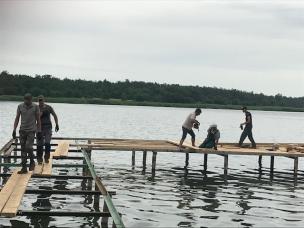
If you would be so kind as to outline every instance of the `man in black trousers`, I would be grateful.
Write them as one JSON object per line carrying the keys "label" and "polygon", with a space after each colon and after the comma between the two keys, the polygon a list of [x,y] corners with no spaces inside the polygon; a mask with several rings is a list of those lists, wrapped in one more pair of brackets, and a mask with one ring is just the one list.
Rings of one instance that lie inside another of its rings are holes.
{"label": "man in black trousers", "polygon": [[[252,148],[256,148],[256,144],[253,138],[252,131],[253,126],[252,123],[252,117],[251,113],[246,109],[248,108],[244,106],[243,108],[242,106],[242,110],[245,114],[245,122],[243,123],[241,123],[240,127],[243,131],[240,138],[238,146],[242,147],[243,143],[247,136],[248,136],[249,139],[252,145]],[[243,126],[245,125],[245,127],[243,130]]]}

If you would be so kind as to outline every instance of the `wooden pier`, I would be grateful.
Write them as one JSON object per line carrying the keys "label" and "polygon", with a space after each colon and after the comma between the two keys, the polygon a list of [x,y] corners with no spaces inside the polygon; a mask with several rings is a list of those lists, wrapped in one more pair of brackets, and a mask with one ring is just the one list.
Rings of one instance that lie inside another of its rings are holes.
{"label": "wooden pier", "polygon": [[[204,170],[207,170],[208,155],[218,155],[223,157],[224,174],[228,174],[228,159],[230,155],[251,156],[257,156],[260,167],[262,163],[262,157],[266,156],[270,156],[270,172],[274,173],[274,162],[275,157],[285,157],[294,160],[294,175],[297,176],[299,158],[304,156],[304,143],[283,143],[279,144],[265,143],[257,144],[257,149],[252,149],[245,146],[245,148],[240,148],[231,143],[220,143],[217,150],[194,147],[186,143],[180,149],[177,141],[163,140],[116,139],[84,138],[53,138],[53,149],[48,164],[36,165],[35,170],[24,175],[17,174],[20,164],[20,145],[17,140],[11,140],[4,145],[0,151],[0,177],[7,179],[0,193],[0,216],[8,217],[21,216],[87,216],[102,217],[101,222],[101,227],[107,227],[108,223],[108,217],[112,218],[114,227],[124,227],[121,216],[114,205],[111,196],[116,194],[116,192],[108,192],[100,177],[96,175],[91,159],[91,153],[94,151],[132,151],[131,166],[135,167],[135,159],[136,153],[143,153],[143,158],[142,165],[145,170],[147,163],[147,152],[152,153],[152,172],[155,176],[157,157],[157,153],[180,153],[185,154],[185,167],[189,166],[189,154],[202,154],[202,161],[204,165]],[[21,210],[19,208],[24,194],[41,194],[43,193],[53,194],[86,195],[94,195],[94,211],[89,212],[71,211],[55,211]],[[60,191],[62,190],[29,189],[27,186],[31,178],[66,179],[79,179],[87,183],[88,189]],[[57,175],[53,173],[53,167],[78,167],[82,168],[82,175],[78,176],[66,175]],[[56,164],[56,160],[75,161],[82,161],[82,164]],[[102,196],[104,203],[102,208],[100,208],[100,196]]]}

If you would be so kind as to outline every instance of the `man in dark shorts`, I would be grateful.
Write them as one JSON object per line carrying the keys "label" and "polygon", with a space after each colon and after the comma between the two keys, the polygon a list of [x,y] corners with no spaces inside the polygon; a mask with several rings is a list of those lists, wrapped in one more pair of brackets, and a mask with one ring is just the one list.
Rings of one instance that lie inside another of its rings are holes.
{"label": "man in dark shorts", "polygon": [[[244,140],[248,137],[252,145],[252,148],[256,148],[256,144],[253,138],[252,131],[253,126],[252,121],[252,117],[251,113],[247,110],[247,107],[242,107],[242,110],[245,114],[245,122],[243,123],[241,123],[240,127],[243,131],[240,138],[238,146],[242,147]],[[245,128],[243,129],[243,127],[245,124]]]}
{"label": "man in dark shorts", "polygon": [[45,163],[49,162],[51,148],[52,128],[51,115],[52,115],[55,121],[56,126],[55,127],[55,131],[58,132],[59,130],[58,119],[56,114],[53,108],[49,105],[45,104],[45,99],[43,95],[40,95],[38,98],[40,113],[41,124],[41,128],[42,136],[40,140],[37,140],[37,158],[38,164],[42,164],[43,160],[43,154],[44,152],[44,157]]}
{"label": "man in dark shorts", "polygon": [[200,123],[196,120],[196,117],[200,115],[202,111],[200,110],[202,109],[198,108],[195,111],[195,112],[189,114],[182,126],[182,138],[181,138],[179,146],[181,150],[184,141],[186,138],[187,134],[191,135],[192,146],[195,146],[195,134],[192,128],[193,128],[194,125],[198,125],[196,126],[198,127]]}
{"label": "man in dark shorts", "polygon": [[16,130],[18,126],[20,117],[21,117],[21,123],[19,132],[19,136],[21,147],[22,169],[17,174],[23,174],[27,173],[27,155],[30,159],[30,166],[28,170],[33,171],[35,167],[35,164],[33,150],[33,145],[36,131],[37,133],[37,138],[41,139],[41,127],[39,107],[35,104],[32,103],[32,98],[31,94],[27,93],[24,97],[24,103],[18,105],[17,112],[14,124],[13,135],[12,133],[13,138],[16,138]]}

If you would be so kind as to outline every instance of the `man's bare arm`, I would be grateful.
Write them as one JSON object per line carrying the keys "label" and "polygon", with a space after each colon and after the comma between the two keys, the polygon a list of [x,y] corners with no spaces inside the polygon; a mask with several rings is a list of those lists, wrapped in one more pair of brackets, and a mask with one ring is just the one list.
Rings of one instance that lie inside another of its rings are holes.
{"label": "man's bare arm", "polygon": [[37,128],[37,132],[41,132],[41,121],[40,116],[40,112],[39,110],[36,114]]}
{"label": "man's bare arm", "polygon": [[53,109],[52,108],[51,114],[52,114],[56,125],[60,125],[58,123],[58,119],[57,115]]}
{"label": "man's bare arm", "polygon": [[20,112],[18,110],[15,118],[14,125],[13,131],[14,130],[15,132],[17,128],[19,123],[20,116]]}

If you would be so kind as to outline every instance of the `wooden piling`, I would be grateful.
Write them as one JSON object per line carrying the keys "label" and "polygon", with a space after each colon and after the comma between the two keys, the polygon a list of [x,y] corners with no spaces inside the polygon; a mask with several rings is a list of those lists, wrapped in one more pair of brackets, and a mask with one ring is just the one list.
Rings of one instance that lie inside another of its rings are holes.
{"label": "wooden piling", "polygon": [[298,157],[295,157],[294,160],[294,175],[297,176],[298,168]]}
{"label": "wooden piling", "polygon": [[273,173],[274,171],[274,156],[271,156],[270,159],[270,172]]}
{"label": "wooden piling", "polygon": [[132,151],[132,167],[135,167],[135,151]]}
{"label": "wooden piling", "polygon": [[228,172],[228,154],[225,154],[224,157],[224,174],[227,174]]}
{"label": "wooden piling", "polygon": [[204,154],[204,171],[208,170],[207,169],[208,158],[208,154]]}
{"label": "wooden piling", "polygon": [[186,153],[185,156],[185,168],[188,167],[189,163],[189,153]]}
{"label": "wooden piling", "polygon": [[259,162],[259,166],[261,169],[262,165],[262,155],[259,155],[258,164]]}
{"label": "wooden piling", "polygon": [[152,172],[155,172],[156,166],[156,162],[157,152],[154,152],[153,150],[152,159]]}
{"label": "wooden piling", "polygon": [[146,169],[146,163],[147,155],[147,151],[143,151],[143,169]]}

